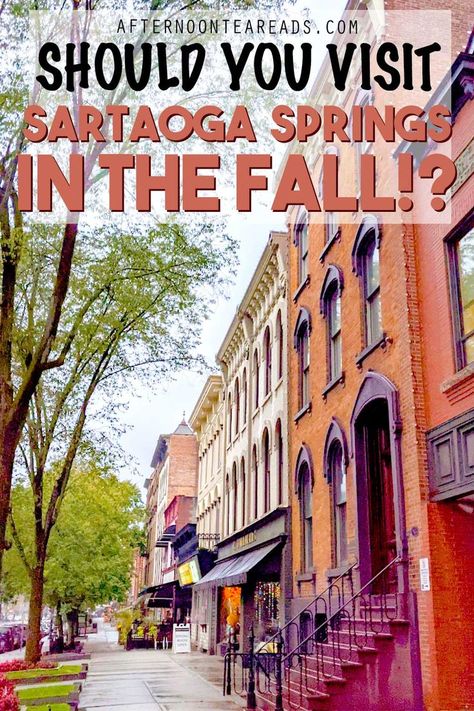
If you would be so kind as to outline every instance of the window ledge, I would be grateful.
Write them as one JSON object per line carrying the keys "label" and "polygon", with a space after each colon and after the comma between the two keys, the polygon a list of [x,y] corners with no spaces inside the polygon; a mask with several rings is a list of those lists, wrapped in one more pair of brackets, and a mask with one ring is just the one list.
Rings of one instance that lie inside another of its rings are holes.
{"label": "window ledge", "polygon": [[379,348],[379,347],[383,349],[393,340],[389,338],[385,332],[378,339],[369,345],[360,352],[356,357],[355,361],[357,366],[361,367],[362,363],[371,353]]}
{"label": "window ledge", "polygon": [[327,569],[326,574],[328,581],[335,578],[339,577],[344,573],[346,572],[349,566],[349,561],[345,562],[340,566],[335,568]]}
{"label": "window ledge", "polygon": [[312,404],[310,400],[306,405],[305,405],[298,411],[294,417],[294,421],[296,422],[300,420],[306,413],[311,412],[312,408]]}
{"label": "window ledge", "polygon": [[257,416],[260,410],[260,405],[259,404],[254,410],[252,414],[252,421]]}
{"label": "window ledge", "polygon": [[344,384],[345,380],[345,374],[343,370],[340,375],[329,382],[323,390],[322,392],[322,396],[324,400],[326,399],[329,392],[333,389],[339,384]]}
{"label": "window ledge", "polygon": [[339,226],[336,232],[325,245],[319,256],[320,263],[324,263],[325,258],[335,242],[340,240],[341,233],[341,229]]}
{"label": "window ledge", "polygon": [[293,295],[293,301],[296,303],[299,297],[302,292],[310,283],[311,279],[309,274],[308,274],[305,280],[300,284],[296,290]]}
{"label": "window ledge", "polygon": [[270,390],[265,396],[263,400],[262,399],[261,407],[265,406],[266,403],[270,400],[272,395],[272,391]]}
{"label": "window ledge", "polygon": [[240,432],[237,432],[234,436],[232,441],[232,445],[233,445],[237,442],[240,437]]}
{"label": "window ledge", "polygon": [[247,425],[247,423],[245,422],[246,423],[242,426],[241,430],[241,434],[242,434],[246,431]]}
{"label": "window ledge", "polygon": [[284,379],[282,375],[277,382],[275,386],[275,391],[277,391],[280,387],[282,384]]}
{"label": "window ledge", "polygon": [[306,582],[313,582],[315,578],[316,572],[313,568],[312,570],[308,571],[301,572],[296,574],[295,577],[297,583]]}
{"label": "window ledge", "polygon": [[471,395],[474,391],[474,362],[468,365],[448,379],[441,383],[440,389],[447,397],[450,402],[455,402]]}

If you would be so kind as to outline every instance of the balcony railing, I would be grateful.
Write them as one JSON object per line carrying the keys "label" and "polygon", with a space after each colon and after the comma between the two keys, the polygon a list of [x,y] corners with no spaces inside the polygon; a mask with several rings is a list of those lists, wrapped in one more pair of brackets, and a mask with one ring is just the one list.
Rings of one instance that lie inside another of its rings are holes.
{"label": "balcony railing", "polygon": [[201,548],[211,548],[217,546],[220,540],[220,535],[217,533],[198,533],[198,546]]}

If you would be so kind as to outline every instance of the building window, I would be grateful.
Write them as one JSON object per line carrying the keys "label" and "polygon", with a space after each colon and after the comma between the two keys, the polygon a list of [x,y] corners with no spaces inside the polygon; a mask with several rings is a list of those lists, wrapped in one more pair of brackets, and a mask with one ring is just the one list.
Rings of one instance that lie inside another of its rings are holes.
{"label": "building window", "polygon": [[232,531],[236,531],[238,525],[237,521],[238,505],[238,493],[237,470],[237,466],[235,462],[234,462],[232,470],[232,489],[233,493],[232,502]]}
{"label": "building window", "polygon": [[283,325],[282,320],[281,311],[278,311],[276,322],[277,353],[278,360],[277,363],[277,376],[279,381],[283,376],[283,369],[284,365],[283,361],[284,357],[284,342]]}
{"label": "building window", "polygon": [[248,389],[247,372],[244,368],[242,379],[243,387],[242,400],[243,418],[242,427],[246,426],[247,418],[247,411]]}
{"label": "building window", "polygon": [[341,567],[347,560],[346,506],[347,502],[346,487],[346,472],[343,457],[343,451],[340,442],[335,441],[329,453],[329,479],[331,488],[332,510],[333,563],[335,567]]}
{"label": "building window", "polygon": [[244,527],[246,523],[246,477],[245,464],[245,460],[242,456],[241,463],[240,475],[241,479],[241,526]]}
{"label": "building window", "polygon": [[275,432],[275,439],[277,455],[277,502],[279,506],[283,503],[283,442],[281,420],[278,420],[276,425]]}
{"label": "building window", "polygon": [[252,452],[252,470],[253,474],[254,494],[254,519],[258,519],[258,490],[259,486],[258,475],[258,464],[256,444],[255,446],[254,444]]}
{"label": "building window", "polygon": [[452,242],[451,254],[454,310],[453,319],[455,327],[455,332],[457,363],[457,368],[461,369],[474,361],[474,227],[464,234],[464,235]]}
{"label": "building window", "polygon": [[337,236],[339,232],[339,223],[337,213],[331,212],[325,212],[325,244],[331,243]]}
{"label": "building window", "polygon": [[253,361],[254,369],[254,407],[256,410],[259,406],[259,365],[258,350],[256,349],[254,353],[254,363]]}
{"label": "building window", "polygon": [[272,349],[270,331],[268,325],[265,330],[264,337],[264,347],[265,369],[265,396],[268,395],[271,389],[272,381]]}
{"label": "building window", "polygon": [[342,272],[336,267],[331,265],[326,273],[321,292],[320,301],[320,310],[327,323],[327,379],[329,383],[340,378],[342,374],[342,347],[341,324],[341,295],[343,284]]}
{"label": "building window", "polygon": [[227,536],[230,532],[230,491],[229,474],[226,474],[225,489],[225,505],[224,509],[225,511],[225,532]]}
{"label": "building window", "polygon": [[[361,159],[363,155],[370,153],[373,149],[373,144],[369,141],[366,140],[365,135],[360,138],[363,140],[357,140],[359,137],[352,136],[353,145],[355,146],[355,150],[354,154],[355,158],[355,180],[356,194],[360,194],[362,185],[361,180]],[[368,106],[373,104],[374,100],[373,91],[365,89],[366,90],[360,90],[353,104],[363,107],[363,111]]]}
{"label": "building window", "polygon": [[298,398],[299,410],[301,410],[309,405],[310,399],[310,351],[309,346],[310,324],[309,314],[305,309],[301,309],[295,329],[295,347],[297,352],[298,364]]}
{"label": "building window", "polygon": [[309,226],[307,213],[303,212],[301,216],[299,216],[295,228],[295,241],[298,251],[298,272],[299,286],[306,282],[309,271],[308,267],[309,259],[309,235],[308,237]]}
{"label": "building window", "polygon": [[382,336],[381,317],[380,294],[380,287],[379,250],[376,244],[375,233],[372,233],[365,246],[365,253],[363,261],[363,280],[365,307],[366,340],[368,346],[378,340]]}
{"label": "building window", "polygon": [[380,340],[383,334],[382,329],[380,286],[380,233],[376,219],[370,216],[363,220],[358,232],[352,252],[353,267],[354,271],[361,279],[362,295],[364,306],[364,336],[365,346],[369,346]]}
{"label": "building window", "polygon": [[306,572],[311,570],[313,566],[313,525],[312,502],[312,480],[311,471],[307,461],[303,461],[300,466],[298,472],[298,493],[300,513],[301,547],[301,558],[302,572]]}
{"label": "building window", "polygon": [[236,436],[239,432],[240,426],[240,388],[239,379],[237,378],[235,382],[234,391],[235,413],[235,432]]}
{"label": "building window", "polygon": [[271,488],[271,478],[270,455],[270,445],[268,429],[265,429],[263,436],[263,458],[264,480],[264,512],[266,513],[270,510]]}
{"label": "building window", "polygon": [[232,404],[232,400],[231,395],[229,392],[227,405],[228,425],[228,434],[227,432],[228,443],[230,444],[232,440],[232,423],[233,417]]}
{"label": "building window", "polygon": [[[334,212],[329,212],[325,211],[324,216],[324,239],[325,245],[329,245],[338,235],[339,231],[338,215]],[[324,162],[320,173],[319,186],[319,196],[322,201],[324,201],[323,179],[324,177]],[[331,154],[334,155],[339,156],[339,152],[336,146],[329,146],[324,152],[325,155]]]}

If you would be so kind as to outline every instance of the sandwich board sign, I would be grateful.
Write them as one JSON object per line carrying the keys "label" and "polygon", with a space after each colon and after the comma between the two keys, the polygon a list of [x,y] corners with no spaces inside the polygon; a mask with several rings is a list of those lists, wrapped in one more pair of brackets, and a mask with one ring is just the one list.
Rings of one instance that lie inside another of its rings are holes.
{"label": "sandwich board sign", "polygon": [[191,630],[189,624],[173,624],[173,645],[172,649],[174,654],[185,653],[191,653]]}

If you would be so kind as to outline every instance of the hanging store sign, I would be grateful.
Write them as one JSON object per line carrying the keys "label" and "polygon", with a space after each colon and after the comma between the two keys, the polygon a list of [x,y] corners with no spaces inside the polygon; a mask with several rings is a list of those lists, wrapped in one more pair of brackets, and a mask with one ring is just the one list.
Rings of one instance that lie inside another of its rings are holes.
{"label": "hanging store sign", "polygon": [[202,578],[199,563],[197,557],[195,557],[178,566],[178,576],[179,582],[182,587],[187,585],[191,585],[197,582]]}

